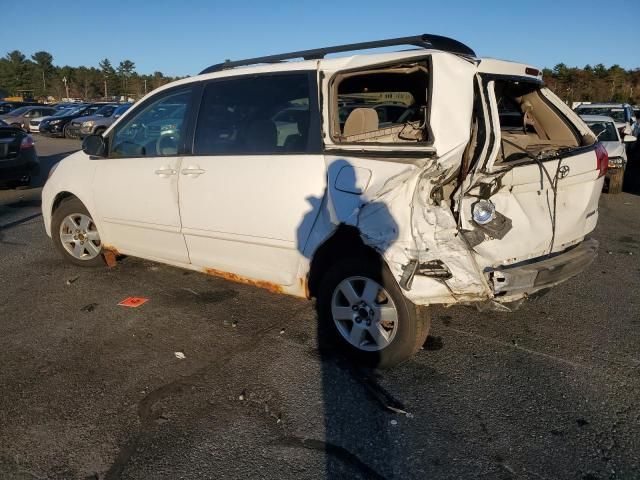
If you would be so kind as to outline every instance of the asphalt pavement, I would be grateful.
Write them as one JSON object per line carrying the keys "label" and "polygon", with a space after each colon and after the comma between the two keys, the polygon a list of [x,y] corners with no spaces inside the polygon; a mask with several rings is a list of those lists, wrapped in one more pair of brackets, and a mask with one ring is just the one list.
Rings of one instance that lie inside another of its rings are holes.
{"label": "asphalt pavement", "polygon": [[[413,360],[386,372],[362,370],[320,346],[313,303],[130,257],[122,259],[114,268],[85,269],[65,263],[54,250],[44,230],[39,208],[39,188],[0,192],[0,479],[189,479],[252,478],[279,479],[354,478],[487,479],[640,479],[640,192],[631,181],[628,193],[601,198],[599,224],[593,235],[601,242],[598,259],[586,272],[512,313],[481,313],[466,307],[433,308],[431,336]],[[38,139],[37,147],[46,168],[80,145],[77,141]],[[139,308],[124,308],[117,303],[132,295],[149,299]]]}

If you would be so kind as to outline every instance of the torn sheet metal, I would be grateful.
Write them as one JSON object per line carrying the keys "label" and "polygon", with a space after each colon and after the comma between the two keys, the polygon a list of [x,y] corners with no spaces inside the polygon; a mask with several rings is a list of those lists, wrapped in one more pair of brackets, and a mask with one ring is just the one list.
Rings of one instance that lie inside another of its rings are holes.
{"label": "torn sheet metal", "polygon": [[[475,262],[474,257],[464,239],[459,235],[457,223],[448,200],[432,199],[432,191],[441,187],[441,183],[454,177],[466,145],[461,145],[449,154],[437,160],[429,158],[419,162],[393,164],[396,173],[382,176],[387,180],[380,184],[375,184],[375,174],[369,189],[359,195],[345,193],[343,188],[339,190],[334,186],[334,173],[351,164],[359,168],[367,168],[367,162],[376,162],[378,170],[383,163],[365,159],[337,157],[328,166],[328,187],[326,197],[308,247],[321,243],[320,237],[327,238],[341,224],[357,227],[364,243],[372,247],[383,256],[395,277],[400,283],[408,265],[416,265],[412,275],[421,279],[405,284],[405,295],[416,303],[421,304],[484,300],[491,297],[490,290]],[[434,270],[434,265],[441,265],[440,271]]]}

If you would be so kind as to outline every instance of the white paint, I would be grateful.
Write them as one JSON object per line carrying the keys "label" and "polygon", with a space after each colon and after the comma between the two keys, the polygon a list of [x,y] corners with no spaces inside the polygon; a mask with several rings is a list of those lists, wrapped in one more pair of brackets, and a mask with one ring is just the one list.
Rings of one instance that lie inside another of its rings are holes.
{"label": "white paint", "polygon": [[[438,205],[429,198],[433,187],[456,173],[469,139],[476,75],[483,72],[534,77],[525,73],[526,65],[489,59],[472,61],[439,51],[421,50],[239,68],[180,80],[148,94],[154,96],[167,88],[206,79],[268,72],[310,70],[319,72],[325,155],[250,155],[90,160],[82,151],[63,160],[43,190],[43,215],[47,232],[51,236],[51,208],[59,192],[70,192],[83,202],[96,223],[103,242],[124,253],[194,270],[210,268],[280,285],[285,293],[302,296],[312,256],[341,223],[359,228],[363,241],[380,252],[398,281],[409,261],[441,260],[454,276],[445,282],[418,275],[405,295],[416,304],[476,302],[493,298],[482,268],[514,262],[548,253],[550,225],[548,206],[549,190],[536,165],[517,167],[504,175],[502,167],[492,165],[499,146],[482,145],[488,171],[472,171],[454,195],[454,206],[446,198]],[[429,58],[432,66],[432,97],[430,125],[434,138],[433,145],[367,145],[368,158],[360,145],[335,145],[329,134],[329,85],[336,74],[358,68]],[[596,226],[598,197],[602,183],[595,170],[595,155],[592,151],[563,161],[572,171],[559,185],[555,251],[578,242]],[[512,219],[513,229],[501,240],[487,239],[471,250],[459,232],[459,228],[474,229],[469,216],[478,182],[490,182],[502,175],[503,188],[490,197],[500,212]],[[584,135],[588,135],[587,125],[545,88],[542,93],[560,109]],[[482,96],[483,108],[498,117],[491,87],[488,99]],[[132,107],[109,130],[139,109]],[[413,151],[413,160],[401,155]],[[453,214],[460,211],[460,226]],[[548,169],[555,171],[554,162],[548,162]],[[499,135],[498,123],[491,127]]]}

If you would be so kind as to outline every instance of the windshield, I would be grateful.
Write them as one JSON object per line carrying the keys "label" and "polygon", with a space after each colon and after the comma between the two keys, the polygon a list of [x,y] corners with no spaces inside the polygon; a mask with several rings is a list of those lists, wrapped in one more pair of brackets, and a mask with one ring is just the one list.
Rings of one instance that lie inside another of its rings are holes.
{"label": "windshield", "polygon": [[616,129],[614,123],[610,122],[587,122],[587,124],[592,131],[598,138],[599,141],[609,142],[615,142],[619,141]]}
{"label": "windshield", "polygon": [[97,109],[94,115],[104,117],[109,117],[113,114],[116,107],[115,105],[105,105]]}
{"label": "windshield", "polygon": [[76,108],[67,108],[59,111],[52,116],[55,117],[59,117],[76,114],[77,113],[81,111],[81,108],[74,107]]}
{"label": "windshield", "polygon": [[96,114],[97,111],[101,109],[101,105],[94,105],[80,109],[82,112],[82,116],[87,116]]}
{"label": "windshield", "polygon": [[21,107],[12,111],[5,115],[13,117],[22,115],[28,111],[32,107]]}
{"label": "windshield", "polygon": [[616,122],[621,123],[626,122],[624,109],[617,107],[578,107],[577,112],[581,115],[600,115],[612,117]]}

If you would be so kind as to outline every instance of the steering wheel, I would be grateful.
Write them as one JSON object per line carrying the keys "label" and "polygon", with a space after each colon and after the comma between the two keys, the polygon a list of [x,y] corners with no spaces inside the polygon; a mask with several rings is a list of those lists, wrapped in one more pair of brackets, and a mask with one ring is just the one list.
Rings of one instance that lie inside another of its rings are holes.
{"label": "steering wheel", "polygon": [[179,135],[176,133],[170,133],[172,134],[162,135],[156,140],[155,147],[156,154],[160,156],[170,156],[177,155],[178,149]]}

